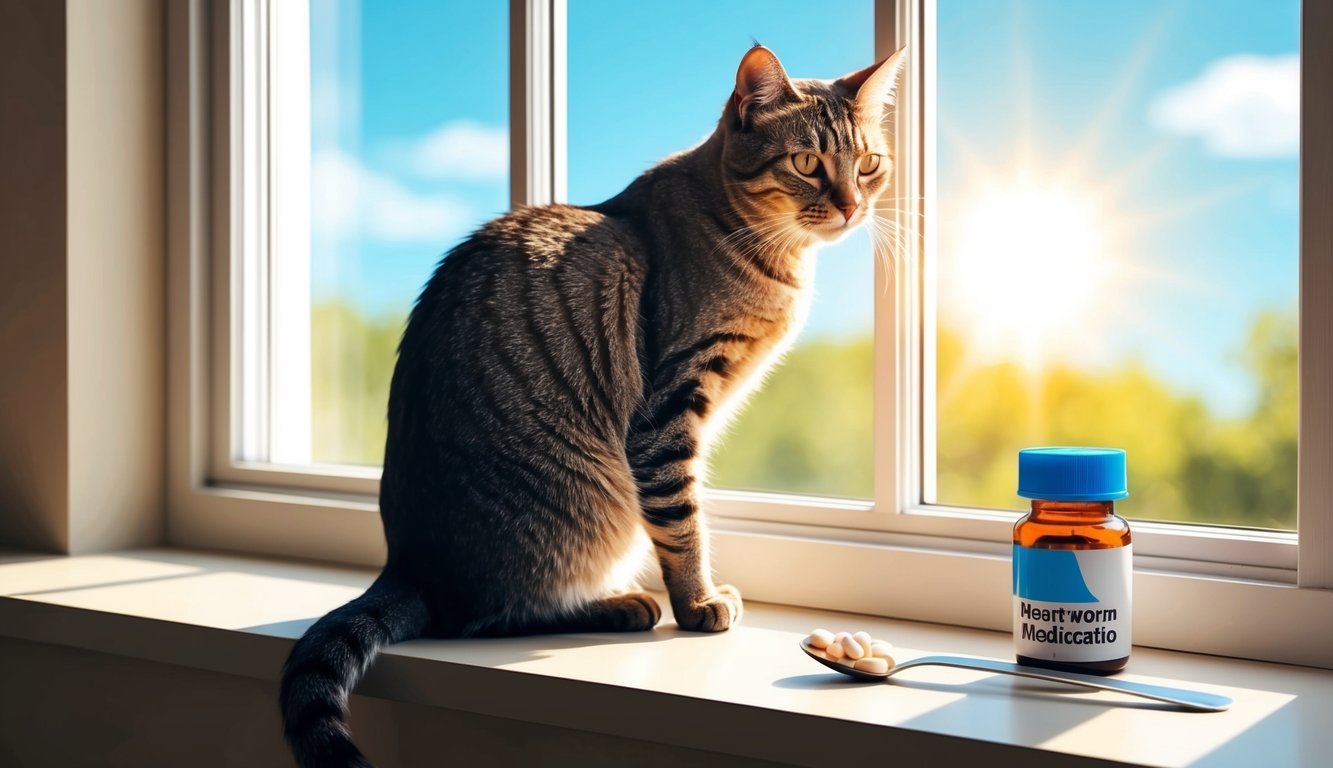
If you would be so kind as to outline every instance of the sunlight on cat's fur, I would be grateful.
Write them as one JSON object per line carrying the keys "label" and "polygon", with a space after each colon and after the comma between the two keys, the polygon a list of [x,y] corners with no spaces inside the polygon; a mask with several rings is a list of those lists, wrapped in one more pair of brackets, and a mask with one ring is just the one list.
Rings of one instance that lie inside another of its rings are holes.
{"label": "sunlight on cat's fur", "polygon": [[348,693],[383,645],[413,638],[652,630],[663,614],[655,599],[630,585],[649,548],[656,555],[677,625],[686,630],[716,633],[742,619],[742,601],[735,587],[714,583],[699,489],[707,444],[785,352],[804,322],[814,281],[814,248],[869,220],[884,251],[903,236],[902,225],[877,216],[877,202],[891,182],[894,157],[885,131],[903,53],[836,80],[792,80],[772,51],[757,45],[744,54],[715,131],[702,144],[656,164],[610,200],[591,206],[556,205],[517,209],[484,226],[444,257],[409,316],[392,379],[380,504],[389,555],[382,574],[365,594],[319,620],[294,647],[283,674],[281,700],[286,739],[302,766],[366,766],[345,725]]}

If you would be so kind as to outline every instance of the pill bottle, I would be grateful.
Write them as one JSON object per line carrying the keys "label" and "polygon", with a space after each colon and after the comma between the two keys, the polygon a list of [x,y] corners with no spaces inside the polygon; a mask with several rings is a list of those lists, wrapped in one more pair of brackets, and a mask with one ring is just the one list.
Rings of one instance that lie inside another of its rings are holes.
{"label": "pill bottle", "polygon": [[1013,633],[1018,664],[1101,675],[1115,674],[1126,666],[1131,649],[1132,553],[1130,528],[1126,520],[1114,513],[1114,500],[1128,496],[1125,451],[1110,448],[1044,447],[1019,451],[1018,495],[1031,500],[1031,510],[1015,524],[1013,532]]}

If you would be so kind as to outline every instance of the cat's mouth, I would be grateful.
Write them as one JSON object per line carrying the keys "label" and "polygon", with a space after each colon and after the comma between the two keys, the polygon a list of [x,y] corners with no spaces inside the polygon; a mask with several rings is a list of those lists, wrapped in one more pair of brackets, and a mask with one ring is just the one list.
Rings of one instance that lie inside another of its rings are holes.
{"label": "cat's mouth", "polygon": [[858,209],[850,218],[844,219],[840,213],[829,216],[818,222],[807,225],[807,231],[826,242],[836,242],[858,228],[865,221],[865,209]]}

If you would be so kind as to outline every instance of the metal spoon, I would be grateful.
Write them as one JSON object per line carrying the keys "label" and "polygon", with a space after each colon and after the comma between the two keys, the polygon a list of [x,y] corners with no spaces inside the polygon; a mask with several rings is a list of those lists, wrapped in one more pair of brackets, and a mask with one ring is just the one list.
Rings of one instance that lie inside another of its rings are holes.
{"label": "metal spoon", "polygon": [[882,681],[902,671],[913,667],[932,665],[969,669],[1063,683],[1094,689],[1119,692],[1175,705],[1188,710],[1214,712],[1227,710],[1231,705],[1233,700],[1224,696],[1191,690],[1160,686],[1069,672],[1029,667],[993,659],[940,655],[923,657],[892,665],[887,673],[873,673],[855,669],[831,659],[818,649],[811,648],[801,641],[802,650],[817,661],[838,672],[862,681]]}

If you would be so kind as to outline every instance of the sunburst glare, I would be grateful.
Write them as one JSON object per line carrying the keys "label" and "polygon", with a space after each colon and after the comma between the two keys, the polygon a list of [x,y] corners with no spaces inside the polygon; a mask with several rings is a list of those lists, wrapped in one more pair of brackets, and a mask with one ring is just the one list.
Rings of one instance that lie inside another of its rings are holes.
{"label": "sunburst glare", "polygon": [[1197,0],[1100,5],[1049,0],[939,0],[923,90],[925,190],[919,242],[923,244],[925,430],[925,500],[948,506],[1014,508],[1012,454],[1022,446],[1046,444],[1115,445],[1134,456],[1135,495],[1124,507],[1130,517],[1290,528],[1294,523],[1299,132],[1298,2],[1287,0],[1262,6]]}
{"label": "sunburst glare", "polygon": [[943,260],[945,284],[950,286],[949,311],[976,349],[1035,368],[1056,357],[1073,357],[1109,317],[1111,307],[1104,297],[1115,292],[1118,273],[1115,243],[1110,240],[1109,212],[1093,198],[1073,188],[1024,174],[1007,181],[987,178],[960,208],[965,213],[952,222],[944,222],[946,242],[953,244]]}
{"label": "sunburst glare", "polygon": [[1147,321],[1125,304],[1137,293],[1128,289],[1162,283],[1206,291],[1203,280],[1134,261],[1135,241],[1150,229],[1203,212],[1246,191],[1237,185],[1187,197],[1168,207],[1147,211],[1129,209],[1134,183],[1162,168],[1179,144],[1165,140],[1143,148],[1137,160],[1111,174],[1101,174],[1097,163],[1107,138],[1131,102],[1129,96],[1159,48],[1174,13],[1160,12],[1123,59],[1122,68],[1068,150],[1058,153],[1039,145],[1034,66],[1028,56],[1028,23],[1022,6],[1016,6],[1011,45],[1016,133],[1006,164],[995,164],[959,125],[941,122],[938,135],[956,162],[962,186],[950,195],[946,211],[939,218],[942,321],[966,337],[968,355],[954,374],[963,374],[976,367],[1003,362],[1019,362],[1032,377],[1057,362],[1106,363],[1106,346],[1088,341],[1106,338],[1111,319],[1138,326]]}

